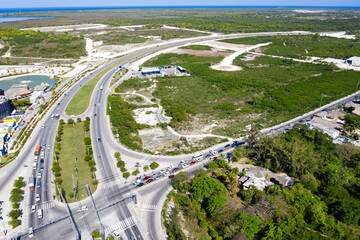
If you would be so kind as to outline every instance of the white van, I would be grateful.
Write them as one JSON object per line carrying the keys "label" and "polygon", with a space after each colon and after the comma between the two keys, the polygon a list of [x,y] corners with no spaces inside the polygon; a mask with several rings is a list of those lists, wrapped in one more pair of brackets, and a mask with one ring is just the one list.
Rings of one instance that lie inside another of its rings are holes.
{"label": "white van", "polygon": [[39,219],[43,217],[43,210],[42,209],[38,209],[38,217]]}
{"label": "white van", "polygon": [[203,160],[203,154],[202,153],[194,156],[193,157],[192,159],[196,161],[200,161]]}
{"label": "white van", "polygon": [[33,169],[37,169],[38,164],[36,163],[38,162],[34,162],[33,167]]}

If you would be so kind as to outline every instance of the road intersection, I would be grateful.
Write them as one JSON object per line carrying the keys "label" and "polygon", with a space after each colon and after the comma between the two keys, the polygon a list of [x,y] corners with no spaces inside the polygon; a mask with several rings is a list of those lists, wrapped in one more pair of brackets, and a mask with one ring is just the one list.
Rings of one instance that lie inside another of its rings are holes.
{"label": "road intersection", "polygon": [[[66,107],[76,92],[94,76],[115,63],[122,65],[156,52],[169,48],[186,44],[210,40],[239,37],[273,35],[279,33],[255,33],[253,34],[245,34],[221,35],[189,39],[135,51],[119,58],[111,61],[93,71],[92,74],[87,74],[71,87],[67,91],[48,112],[44,118],[38,125],[17,159],[0,171],[2,178],[0,182],[0,193],[7,191],[12,184],[14,178],[18,176],[26,162],[29,166],[25,180],[30,176],[36,177],[41,169],[32,169],[34,147],[38,144],[45,145],[44,171],[42,171],[41,186],[40,190],[30,191],[26,188],[24,204],[23,229],[12,237],[28,238],[27,227],[34,227],[36,239],[75,239],[74,232],[71,226],[64,203],[59,202],[55,197],[55,188],[51,171],[51,165],[53,157],[53,149],[58,123],[57,119],[50,118],[54,114],[59,114],[61,119],[75,118],[79,117],[84,118],[88,115],[91,119],[91,131],[94,154],[97,165],[97,178],[99,182],[98,190],[93,195],[106,235],[118,230],[123,238],[128,239],[131,233],[138,239],[166,239],[161,227],[161,209],[166,195],[171,188],[168,178],[163,178],[141,188],[136,188],[133,183],[125,183],[113,157],[114,152],[120,152],[123,160],[130,163],[135,163],[141,159],[145,159],[150,162],[154,161],[177,166],[181,160],[191,160],[192,155],[168,157],[164,156],[153,156],[127,149],[116,140],[111,131],[109,119],[106,115],[107,98],[110,93],[110,83],[113,75],[117,70],[116,66],[107,72],[99,81],[93,90],[88,109],[82,114],[78,116],[66,116],[65,111]],[[82,239],[89,239],[92,231],[100,228],[89,198],[87,198],[79,202],[68,204],[75,223],[75,228],[80,234]],[[295,123],[309,118],[321,108],[296,119],[268,130],[275,131],[281,131]],[[355,94],[322,108],[329,109],[345,103],[360,95],[360,93]],[[32,213],[30,207],[35,204],[39,208],[44,210],[44,217],[39,219],[36,214]],[[190,171],[204,167],[204,161],[183,170]],[[218,150],[225,150],[223,143],[212,148]],[[40,201],[35,200],[36,191],[40,193]],[[131,199],[131,195],[137,195],[137,204]],[[88,206],[88,210],[78,211],[84,206]],[[122,78],[116,85],[120,84],[126,79]],[[292,32],[289,34],[298,34],[298,32]],[[104,87],[100,91],[100,86]],[[102,141],[98,142],[99,137]]]}

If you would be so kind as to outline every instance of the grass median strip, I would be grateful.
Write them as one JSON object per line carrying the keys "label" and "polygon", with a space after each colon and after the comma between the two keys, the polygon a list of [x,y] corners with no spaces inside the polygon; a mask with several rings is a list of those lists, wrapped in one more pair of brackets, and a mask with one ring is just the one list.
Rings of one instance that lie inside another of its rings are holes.
{"label": "grass median strip", "polygon": [[97,187],[97,180],[94,181],[95,161],[93,160],[89,127],[89,121],[79,122],[70,121],[66,124],[60,120],[60,125],[58,131],[58,135],[56,138],[57,143],[55,147],[55,158],[52,170],[56,178],[55,183],[62,187],[64,196],[66,196],[68,202],[74,202],[87,197],[85,185],[89,184],[91,191],[94,192]]}

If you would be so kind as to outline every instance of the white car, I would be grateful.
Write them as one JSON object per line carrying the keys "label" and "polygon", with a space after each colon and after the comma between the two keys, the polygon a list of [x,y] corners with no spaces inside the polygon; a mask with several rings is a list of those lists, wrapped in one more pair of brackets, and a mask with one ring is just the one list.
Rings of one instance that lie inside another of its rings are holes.
{"label": "white car", "polygon": [[188,167],[190,165],[186,163],[185,163],[181,166],[184,168]]}
{"label": "white car", "polygon": [[32,205],[31,210],[32,213],[35,213],[36,211],[36,205]]}
{"label": "white car", "polygon": [[36,161],[33,165],[33,169],[37,169],[38,164],[37,163]]}
{"label": "white car", "polygon": [[165,171],[164,176],[166,176],[170,175],[170,172],[166,172]]}
{"label": "white car", "polygon": [[44,125],[42,125],[42,128],[44,128]]}
{"label": "white car", "polygon": [[210,150],[209,153],[214,156],[219,153],[215,150]]}
{"label": "white car", "polygon": [[35,237],[34,236],[33,228],[31,226],[28,231],[28,234],[29,238]]}
{"label": "white car", "polygon": [[81,211],[87,211],[88,209],[88,207],[86,206],[82,206],[81,209]]}
{"label": "white car", "polygon": [[52,145],[48,145],[48,149],[50,150],[51,146]]}
{"label": "white car", "polygon": [[40,172],[39,172],[37,177],[40,178],[42,177],[42,173]]}
{"label": "white car", "polygon": [[120,232],[116,230],[113,232],[114,237],[119,238],[120,236]]}
{"label": "white car", "polygon": [[164,173],[166,170],[167,169],[164,169],[160,170],[160,173]]}
{"label": "white car", "polygon": [[36,201],[40,201],[40,194],[36,194]]}
{"label": "white car", "polygon": [[186,160],[181,160],[180,162],[181,164],[186,162]]}
{"label": "white car", "polygon": [[173,167],[171,164],[167,169],[167,170],[171,170]]}
{"label": "white car", "polygon": [[34,161],[34,162],[38,162],[39,157],[37,156],[35,156]]}

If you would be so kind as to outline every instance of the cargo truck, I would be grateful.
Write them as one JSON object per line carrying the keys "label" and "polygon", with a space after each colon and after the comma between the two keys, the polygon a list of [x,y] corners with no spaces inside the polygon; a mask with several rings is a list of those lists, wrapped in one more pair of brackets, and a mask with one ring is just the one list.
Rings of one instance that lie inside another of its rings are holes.
{"label": "cargo truck", "polygon": [[28,185],[30,190],[34,190],[35,183],[35,179],[34,176],[30,176],[32,177],[29,177]]}

